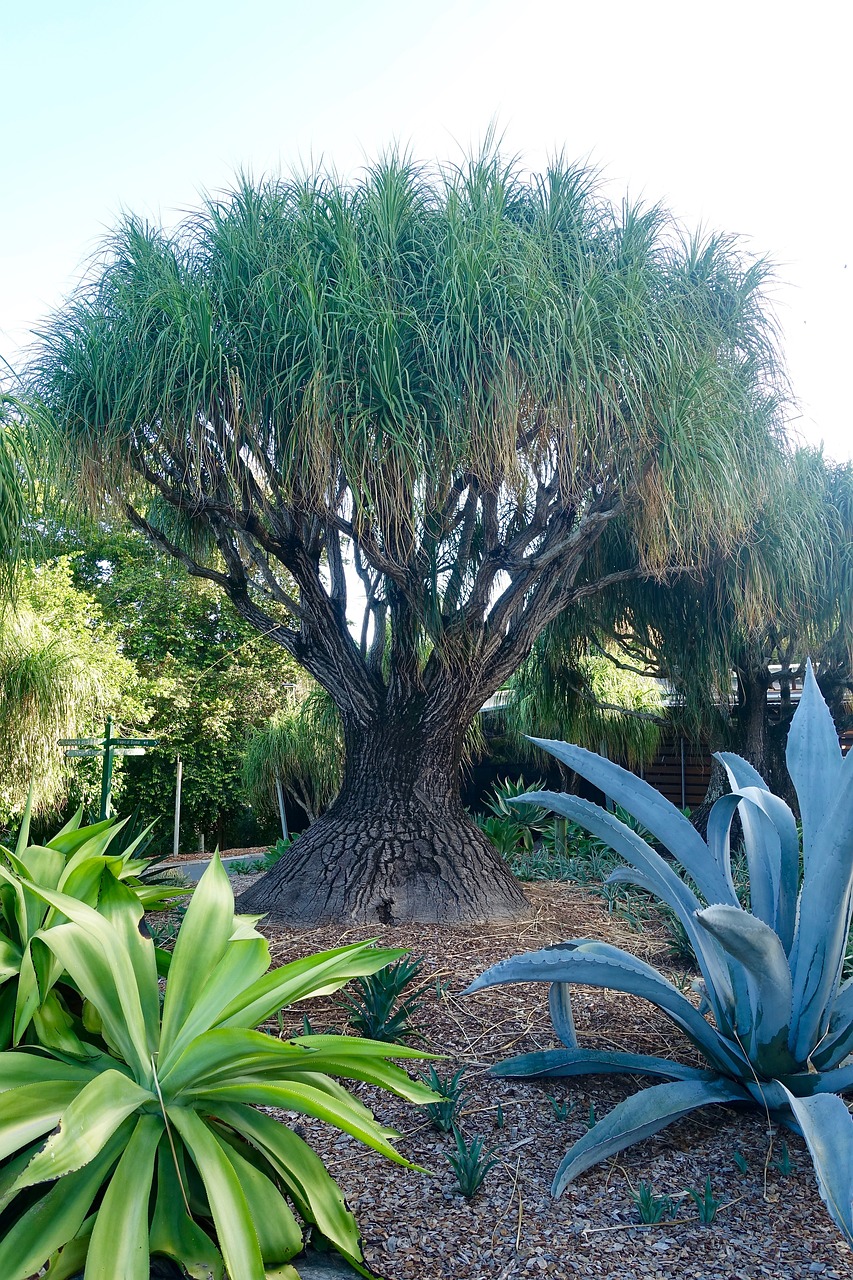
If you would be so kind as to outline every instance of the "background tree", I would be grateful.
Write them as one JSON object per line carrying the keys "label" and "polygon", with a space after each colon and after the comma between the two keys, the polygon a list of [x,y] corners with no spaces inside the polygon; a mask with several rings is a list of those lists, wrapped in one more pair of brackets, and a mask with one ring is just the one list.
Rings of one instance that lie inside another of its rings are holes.
{"label": "background tree", "polygon": [[[611,660],[607,652],[590,652],[589,636],[577,637],[571,645],[558,633],[559,621],[539,636],[531,653],[509,682],[508,698],[501,714],[520,751],[545,768],[553,768],[554,760],[531,746],[528,736],[568,741],[611,758],[632,769],[648,764],[656,754],[667,719],[663,688],[657,679],[625,670]],[[573,790],[574,778],[560,765],[564,790]]]}
{"label": "background tree", "polygon": [[154,835],[155,848],[171,848],[176,755],[183,761],[181,848],[194,849],[198,833],[220,846],[257,843],[265,834],[248,813],[240,774],[246,737],[285,703],[290,685],[306,678],[289,654],[240,618],[224,594],[209,581],[191,577],[183,566],[130,528],[116,529],[109,524],[71,528],[64,522],[45,539],[45,550],[78,547],[71,560],[76,587],[90,597],[114,632],[124,657],[132,664],[137,694],[145,709],[127,727],[158,739],[158,746],[122,762],[117,777],[117,795],[125,812],[138,808],[144,820],[159,819]]}
{"label": "background tree", "polygon": [[[131,692],[134,681],[133,666],[122,654],[95,601],[73,586],[68,559],[50,565],[26,566],[19,572],[15,587],[16,600],[0,616],[0,824],[5,825],[21,812],[32,784],[35,811],[43,813],[60,805],[70,788],[74,789],[73,775],[58,739],[102,732],[104,715],[145,714]],[[101,780],[91,772],[88,780],[95,795]]]}
{"label": "background tree", "polygon": [[[29,382],[42,421],[54,424],[65,474],[76,473],[88,494],[119,502],[134,525],[196,575],[222,587],[242,617],[286,648],[331,695],[340,713],[345,749],[344,777],[337,801],[243,903],[295,920],[504,918],[526,909],[520,889],[460,807],[458,774],[464,734],[485,700],[524,660],[539,632],[561,612],[614,583],[613,575],[578,580],[604,530],[618,521],[631,554],[618,582],[702,561],[709,546],[733,546],[771,476],[777,377],[774,338],[762,292],[768,271],[725,238],[690,239],[661,209],[606,203],[588,172],[557,161],[543,177],[523,181],[516,167],[490,155],[433,175],[393,156],[352,185],[323,177],[242,185],[168,233],[130,219],[114,235],[90,280],[50,322]],[[366,598],[364,625],[352,635],[347,622],[349,556]]]}
{"label": "background tree", "polygon": [[17,401],[0,387],[0,602],[13,590],[15,572],[21,556],[26,549],[26,532],[29,526],[28,511],[33,489],[31,457],[27,432],[19,417]]}
{"label": "background tree", "polygon": [[[597,600],[586,625],[615,646],[617,660],[666,680],[678,700],[672,714],[679,730],[696,742],[742,753],[779,793],[793,799],[783,757],[792,710],[791,687],[801,677],[809,654],[839,728],[845,725],[853,681],[853,466],[835,464],[813,449],[799,449],[791,456],[756,509],[751,525],[732,554],[714,554],[699,573],[685,574],[665,585],[651,581],[629,585],[617,596]],[[575,631],[566,637],[558,622],[554,641],[576,643]],[[779,701],[770,707],[767,693],[773,683],[780,685]],[[724,781],[713,774],[713,799]]]}
{"label": "background tree", "polygon": [[343,770],[343,746],[339,716],[332,700],[324,690],[317,686],[310,690],[304,681],[295,688],[286,706],[277,712],[263,725],[249,735],[243,758],[242,780],[244,789],[254,808],[261,814],[278,815],[276,783],[301,807],[310,823],[314,822],[333,800],[339,789]]}

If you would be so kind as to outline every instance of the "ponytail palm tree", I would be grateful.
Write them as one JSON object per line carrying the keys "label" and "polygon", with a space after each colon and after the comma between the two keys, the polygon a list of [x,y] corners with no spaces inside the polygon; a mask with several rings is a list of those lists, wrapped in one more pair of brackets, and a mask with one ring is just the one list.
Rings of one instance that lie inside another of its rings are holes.
{"label": "ponytail palm tree", "polygon": [[[676,712],[687,732],[741,753],[789,802],[794,800],[784,762],[785,741],[794,707],[789,694],[793,681],[803,679],[805,655],[811,653],[818,681],[839,726],[843,726],[853,686],[853,463],[837,464],[810,447],[794,451],[765,495],[734,554],[713,554],[700,572],[680,576],[676,583],[630,582],[616,595],[598,597],[585,620],[588,630],[606,637],[617,659],[664,677],[676,691],[680,705]],[[578,645],[579,619],[561,618],[549,631],[551,658]],[[774,680],[781,684],[781,697],[771,721],[766,693]]]}
{"label": "ponytail palm tree", "polygon": [[286,706],[250,735],[243,757],[242,778],[245,791],[254,808],[261,813],[273,811],[277,782],[296,800],[312,823],[334,797],[340,784],[342,748],[340,738],[340,723],[335,706],[325,691],[316,687],[297,702]]}
{"label": "ponytail palm tree", "polygon": [[[532,180],[492,153],[432,174],[394,155],[350,185],[330,177],[243,183],[169,232],[131,218],[118,228],[90,279],[49,322],[29,378],[34,409],[60,454],[62,474],[75,475],[88,495],[121,504],[133,524],[198,575],[220,584],[242,616],[286,647],[330,694],[340,713],[346,762],[339,797],[297,845],[241,902],[296,921],[507,918],[525,910],[521,890],[461,808],[458,776],[465,732],[488,696],[511,675],[548,622],[606,586],[702,561],[710,546],[731,547],[772,479],[778,380],[773,327],[762,295],[768,270],[722,236],[690,240],[662,209],[605,202],[589,172],[560,161]],[[619,524],[631,556],[618,573],[585,571],[603,531]],[[346,612],[356,574],[365,598],[363,622],[350,631]]]}
{"label": "ponytail palm tree", "polygon": [[32,482],[30,459],[27,438],[16,415],[16,401],[0,390],[0,596],[8,594],[12,585],[14,573],[22,550],[26,526],[27,504]]}

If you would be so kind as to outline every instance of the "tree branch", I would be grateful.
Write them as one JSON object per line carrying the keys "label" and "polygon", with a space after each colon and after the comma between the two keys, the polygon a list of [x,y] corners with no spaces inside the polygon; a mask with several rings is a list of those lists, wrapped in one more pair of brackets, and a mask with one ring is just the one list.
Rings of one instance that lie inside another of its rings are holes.
{"label": "tree branch", "polygon": [[184,565],[188,572],[192,576],[209,580],[227,590],[229,583],[227,576],[215,570],[201,565],[180,547],[169,539],[164,533],[153,526],[127,501],[124,505],[125,513],[130,523],[164,551]]}

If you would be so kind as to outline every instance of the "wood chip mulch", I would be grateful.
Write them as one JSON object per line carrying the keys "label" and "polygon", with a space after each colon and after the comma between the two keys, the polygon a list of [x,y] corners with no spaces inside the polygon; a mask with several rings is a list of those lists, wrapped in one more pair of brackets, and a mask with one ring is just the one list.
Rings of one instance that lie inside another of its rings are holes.
{"label": "wood chip mulch", "polygon": [[[529,919],[511,925],[327,927],[290,933],[267,926],[275,964],[368,937],[424,957],[423,975],[429,990],[418,1017],[429,1050],[446,1054],[443,1073],[465,1067],[466,1092],[459,1125],[468,1139],[479,1134],[500,1159],[473,1200],[461,1197],[445,1155],[455,1150],[453,1137],[434,1130],[417,1108],[365,1086],[352,1086],[382,1122],[400,1131],[399,1150],[429,1174],[399,1167],[324,1125],[292,1116],[338,1179],[360,1224],[366,1261],[383,1280],[465,1280],[587,1276],[610,1280],[797,1280],[853,1278],[853,1258],[820,1200],[803,1141],[784,1131],[771,1132],[760,1113],[709,1107],[582,1175],[556,1202],[549,1193],[554,1172],[570,1144],[586,1131],[591,1113],[598,1117],[649,1080],[613,1076],[536,1082],[494,1079],[487,1068],[510,1055],[557,1045],[547,1012],[547,989],[543,983],[494,988],[467,998],[460,994],[473,978],[498,959],[574,937],[589,936],[609,941],[661,967],[671,979],[688,986],[692,974],[669,961],[664,934],[651,925],[638,933],[607,913],[602,901],[576,885],[550,883],[525,887],[533,911]],[[579,1039],[587,1046],[619,1048],[694,1061],[689,1046],[664,1016],[647,1003],[616,993],[575,987],[574,1006]],[[680,1201],[674,1219],[642,1228],[630,1192],[642,1181]],[[314,1030],[343,1029],[345,1016],[333,997],[288,1009],[283,1035],[301,1032],[303,1011],[308,1013]],[[703,1188],[708,1175],[721,1206],[712,1225],[702,1226],[687,1188]],[[793,1172],[779,1172],[783,1141],[787,1143]],[[558,1119],[554,1103],[570,1107],[567,1119]],[[744,1174],[733,1160],[737,1152],[749,1163]]]}

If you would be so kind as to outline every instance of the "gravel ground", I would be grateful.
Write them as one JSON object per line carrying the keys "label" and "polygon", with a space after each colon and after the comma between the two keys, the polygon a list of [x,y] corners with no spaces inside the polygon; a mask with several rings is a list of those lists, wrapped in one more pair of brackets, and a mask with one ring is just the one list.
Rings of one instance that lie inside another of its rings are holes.
{"label": "gravel ground", "polygon": [[[413,1107],[364,1086],[354,1086],[381,1120],[402,1133],[399,1148],[406,1158],[427,1168],[427,1174],[396,1166],[318,1122],[298,1122],[342,1186],[361,1227],[366,1261],[383,1280],[465,1280],[589,1276],[609,1280],[800,1280],[812,1276],[853,1279],[853,1257],[824,1210],[803,1142],[788,1133],[771,1133],[762,1115],[710,1107],[582,1175],[557,1202],[550,1197],[550,1181],[567,1147],[587,1129],[591,1106],[599,1118],[642,1083],[624,1076],[538,1083],[493,1079],[487,1067],[509,1055],[555,1044],[547,1014],[546,987],[536,984],[492,989],[464,999],[460,993],[486,966],[509,955],[585,934],[611,941],[664,968],[674,980],[688,982],[690,974],[667,961],[665,937],[651,927],[638,934],[607,914],[600,901],[580,888],[560,883],[526,887],[534,914],[512,926],[322,928],[290,934],[272,926],[267,929],[276,963],[366,937],[422,955],[428,992],[419,1018],[429,1049],[447,1054],[444,1071],[464,1067],[467,1087],[460,1123],[465,1136],[481,1135],[500,1159],[472,1202],[458,1194],[446,1154],[454,1150],[452,1137],[435,1131]],[[692,1059],[690,1048],[666,1019],[648,1004],[619,994],[576,987],[575,1016],[581,1043]],[[659,1195],[683,1196],[687,1188],[703,1186],[708,1175],[721,1205],[713,1225],[700,1226],[694,1202],[685,1195],[673,1220],[642,1228],[629,1192],[643,1180]],[[300,1031],[305,1010],[316,1030],[343,1029],[343,1014],[331,998],[292,1008],[283,1034]],[[783,1175],[775,1166],[787,1140],[794,1171]],[[553,1102],[570,1106],[567,1119],[557,1119]],[[738,1171],[735,1152],[748,1160],[747,1173]],[[233,877],[236,893],[254,878]]]}

